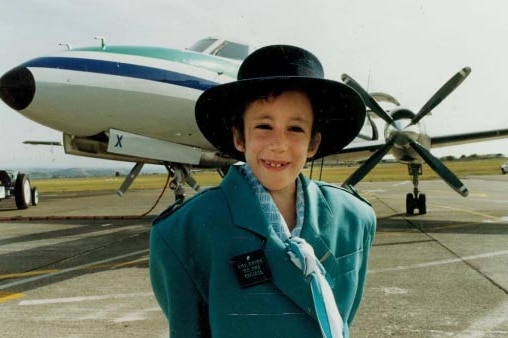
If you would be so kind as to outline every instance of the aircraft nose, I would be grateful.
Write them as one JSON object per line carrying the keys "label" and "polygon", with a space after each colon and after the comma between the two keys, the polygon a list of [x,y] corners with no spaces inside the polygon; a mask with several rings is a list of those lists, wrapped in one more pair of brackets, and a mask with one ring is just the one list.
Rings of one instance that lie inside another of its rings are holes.
{"label": "aircraft nose", "polygon": [[24,110],[31,102],[35,93],[35,81],[31,72],[25,67],[16,67],[3,75],[0,79],[0,98],[8,105],[15,110]]}

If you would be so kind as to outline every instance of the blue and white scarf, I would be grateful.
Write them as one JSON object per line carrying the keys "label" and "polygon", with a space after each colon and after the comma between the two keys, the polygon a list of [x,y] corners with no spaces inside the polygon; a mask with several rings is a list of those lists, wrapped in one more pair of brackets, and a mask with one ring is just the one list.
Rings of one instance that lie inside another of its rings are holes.
{"label": "blue and white scarf", "polygon": [[300,178],[297,178],[296,209],[296,223],[291,233],[286,223],[271,196],[255,176],[249,166],[245,164],[240,167],[241,171],[247,179],[259,200],[262,210],[269,224],[274,230],[281,240],[284,242],[292,236],[299,236],[303,225],[305,205],[304,198],[304,194]]}

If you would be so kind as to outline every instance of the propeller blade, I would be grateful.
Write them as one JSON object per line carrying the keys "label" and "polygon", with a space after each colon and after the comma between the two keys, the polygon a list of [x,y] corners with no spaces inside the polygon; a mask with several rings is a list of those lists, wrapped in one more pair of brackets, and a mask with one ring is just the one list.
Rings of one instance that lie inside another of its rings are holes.
{"label": "propeller blade", "polygon": [[369,93],[361,87],[362,86],[347,74],[343,74],[341,78],[343,82],[351,87],[356,90],[363,100],[366,106],[367,106],[375,113],[385,121],[386,123],[391,124],[393,121],[392,117],[384,111],[384,109],[377,103],[375,99],[371,97]]}
{"label": "propeller blade", "polygon": [[412,124],[416,124],[433,109],[439,104],[451,93],[460,85],[471,72],[471,67],[465,67],[460,71],[458,72],[441,87],[426,103],[420,110],[416,116],[411,120]]}
{"label": "propeller blade", "polygon": [[379,136],[377,128],[375,124],[370,115],[371,114],[367,114],[368,121],[370,122],[372,132],[372,136],[371,140],[378,140]]}
{"label": "propeller blade", "polygon": [[351,175],[343,182],[342,187],[347,188],[350,186],[355,186],[359,182],[377,165],[393,146],[394,142],[391,138],[384,146],[375,152],[372,156],[368,158],[366,162],[363,164]]}
{"label": "propeller blade", "polygon": [[370,124],[371,128],[371,135],[367,135],[360,133],[357,136],[357,138],[364,140],[370,141],[373,140],[378,140],[379,138],[379,134],[376,126],[372,119],[371,115],[369,114],[370,110],[367,113],[366,117],[368,120]]}
{"label": "propeller blade", "polygon": [[438,159],[432,155],[429,151],[416,142],[412,141],[410,143],[411,146],[425,161],[449,186],[462,196],[466,197],[469,193],[467,188],[453,172],[449,169]]}

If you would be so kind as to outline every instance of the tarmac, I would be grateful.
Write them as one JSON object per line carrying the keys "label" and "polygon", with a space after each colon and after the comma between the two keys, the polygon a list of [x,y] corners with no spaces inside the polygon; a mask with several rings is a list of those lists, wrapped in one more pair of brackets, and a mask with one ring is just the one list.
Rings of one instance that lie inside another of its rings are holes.
{"label": "tarmac", "polygon": [[[152,219],[173,201],[172,191],[167,192],[151,211],[160,194],[159,190],[130,190],[122,198],[111,192],[41,194],[39,205],[25,210],[17,210],[13,200],[0,200],[0,325],[2,337],[168,337],[168,329],[166,321],[153,296],[148,275],[148,242]],[[378,217],[378,228],[370,259],[368,279],[362,304],[351,329],[351,337],[508,337],[508,175],[470,177],[462,179],[471,192],[467,198],[461,197],[440,180],[420,182],[420,190],[427,194],[427,215],[405,215],[405,195],[413,189],[410,181],[390,182],[361,182],[357,187],[360,193],[372,203]]]}

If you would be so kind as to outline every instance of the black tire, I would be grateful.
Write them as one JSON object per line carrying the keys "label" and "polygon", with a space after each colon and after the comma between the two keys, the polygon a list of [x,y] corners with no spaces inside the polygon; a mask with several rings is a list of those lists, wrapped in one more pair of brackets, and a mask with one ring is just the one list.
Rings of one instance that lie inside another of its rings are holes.
{"label": "black tire", "polygon": [[419,194],[418,200],[417,201],[419,212],[420,215],[426,214],[426,195],[424,194]]}
{"label": "black tire", "polygon": [[33,187],[31,190],[31,202],[32,206],[37,206],[39,202],[39,193],[37,187]]}
{"label": "black tire", "polygon": [[414,213],[415,205],[415,200],[413,196],[413,194],[409,193],[406,196],[406,214],[411,215]]}
{"label": "black tire", "polygon": [[174,180],[171,180],[169,184],[169,188],[172,190],[176,190],[178,186],[178,182],[177,184],[176,180],[172,179]]}
{"label": "black tire", "polygon": [[3,170],[0,170],[0,182],[3,186],[8,187],[12,187],[12,183],[11,178],[7,172]]}
{"label": "black tire", "polygon": [[16,179],[14,190],[15,198],[16,205],[18,209],[27,209],[31,202],[31,189],[30,182],[26,174],[19,174]]}

